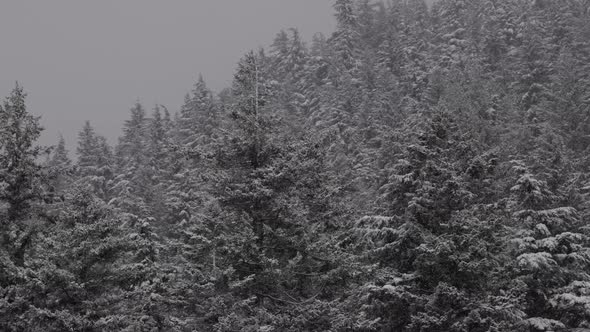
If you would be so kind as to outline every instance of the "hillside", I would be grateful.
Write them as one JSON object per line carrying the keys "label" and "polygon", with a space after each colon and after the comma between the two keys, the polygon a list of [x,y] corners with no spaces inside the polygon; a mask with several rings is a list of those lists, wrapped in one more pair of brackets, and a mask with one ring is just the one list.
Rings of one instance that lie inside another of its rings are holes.
{"label": "hillside", "polygon": [[316,35],[310,43],[303,42],[296,29],[280,30],[269,49],[255,49],[238,62],[232,85],[215,96],[201,76],[179,110],[133,104],[117,146],[111,146],[88,122],[79,132],[72,161],[64,139],[48,151],[35,145],[42,129],[37,118],[27,113],[25,89],[17,85],[0,109],[0,331],[553,331],[590,327],[590,158],[590,2],[582,0],[550,1],[440,0],[429,6],[422,0],[392,0],[387,2],[335,0],[336,32],[330,36]]}

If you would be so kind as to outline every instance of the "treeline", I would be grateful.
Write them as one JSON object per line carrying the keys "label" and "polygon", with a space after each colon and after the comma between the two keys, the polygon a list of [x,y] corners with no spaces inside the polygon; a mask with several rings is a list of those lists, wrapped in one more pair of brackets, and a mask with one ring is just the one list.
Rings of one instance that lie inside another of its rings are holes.
{"label": "treeline", "polygon": [[171,113],[161,104],[148,111],[141,103],[134,104],[117,145],[113,147],[87,122],[79,134],[73,162],[63,139],[49,150],[35,145],[42,129],[38,119],[27,113],[23,88],[17,85],[0,109],[0,331],[548,331],[590,327],[590,158],[590,2],[586,0],[439,0],[430,9],[423,0],[360,1],[335,0],[337,29],[329,38],[317,34],[308,46],[294,29],[279,32],[270,48],[249,52],[238,63],[232,86],[214,96],[201,77],[179,111]]}

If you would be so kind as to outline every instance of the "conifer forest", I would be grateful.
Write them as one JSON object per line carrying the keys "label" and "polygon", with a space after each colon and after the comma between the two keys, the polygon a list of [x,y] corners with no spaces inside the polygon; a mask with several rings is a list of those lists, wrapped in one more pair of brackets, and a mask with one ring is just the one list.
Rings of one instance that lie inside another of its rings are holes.
{"label": "conifer forest", "polygon": [[215,332],[328,331],[422,331],[491,332],[590,331],[590,0],[438,0],[431,5],[422,0],[335,0],[332,5],[337,24],[333,34],[304,41],[296,28],[278,32],[271,46],[246,53],[236,65],[231,85],[214,94],[200,76],[179,110],[137,102],[130,110],[117,144],[113,145],[88,122],[79,130],[77,142],[58,141],[53,147],[40,146],[41,119],[28,111],[26,82],[9,91],[0,108],[0,331],[211,331]]}

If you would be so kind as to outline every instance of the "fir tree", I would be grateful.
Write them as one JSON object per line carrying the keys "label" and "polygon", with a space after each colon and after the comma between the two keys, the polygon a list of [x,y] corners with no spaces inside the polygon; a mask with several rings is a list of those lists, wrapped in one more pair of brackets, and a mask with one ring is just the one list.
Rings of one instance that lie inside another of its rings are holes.
{"label": "fir tree", "polygon": [[26,94],[21,86],[17,84],[0,109],[0,114],[2,126],[0,132],[1,138],[0,153],[0,177],[2,185],[0,195],[0,199],[8,204],[7,217],[10,222],[21,221],[31,213],[31,203],[40,198],[39,193],[35,186],[41,173],[40,167],[37,163],[37,159],[42,153],[41,147],[35,145],[35,141],[39,138],[42,128],[39,123],[39,118],[32,115],[27,111],[25,103]]}

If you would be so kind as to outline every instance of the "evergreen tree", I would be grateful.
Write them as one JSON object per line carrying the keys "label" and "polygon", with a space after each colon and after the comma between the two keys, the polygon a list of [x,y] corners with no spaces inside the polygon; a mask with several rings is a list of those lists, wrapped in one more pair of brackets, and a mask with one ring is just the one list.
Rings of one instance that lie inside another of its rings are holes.
{"label": "evergreen tree", "polygon": [[[312,143],[304,144],[288,143],[289,136],[281,137],[266,105],[269,94],[259,70],[259,57],[250,52],[240,62],[234,81],[235,102],[232,115],[234,120],[229,146],[223,148],[217,158],[220,171],[214,192],[222,210],[217,216],[217,227],[212,228],[216,223],[200,221],[208,230],[199,233],[209,235],[207,250],[212,257],[219,257],[213,261],[223,277],[220,286],[232,292],[234,311],[247,303],[258,308],[253,314],[239,311],[244,318],[251,317],[250,326],[264,323],[263,317],[252,317],[267,311],[279,314],[275,309],[280,302],[291,301],[304,303],[306,298],[314,297],[319,280],[313,277],[305,277],[307,271],[312,275],[314,270],[327,267],[329,259],[322,259],[323,251],[314,245],[314,230],[323,229],[327,225],[321,220],[327,203],[317,205],[327,197],[322,192],[322,166],[321,153]],[[218,328],[223,331],[231,329],[235,318],[224,313],[219,319]]]}
{"label": "evergreen tree", "polygon": [[41,147],[35,145],[35,141],[39,138],[42,128],[39,123],[39,118],[32,115],[27,111],[25,103],[26,94],[21,86],[17,84],[0,109],[0,121],[2,125],[0,133],[1,137],[0,150],[0,174],[1,184],[0,199],[8,204],[7,217],[8,221],[13,222],[21,221],[31,213],[31,204],[36,200],[40,199],[40,194],[36,185],[41,174],[41,167],[36,163],[42,152]]}
{"label": "evergreen tree", "polygon": [[44,177],[45,173],[38,161],[42,151],[41,147],[34,145],[42,130],[39,122],[39,118],[30,114],[25,105],[26,94],[21,86],[17,84],[0,108],[0,205],[0,265],[0,316],[0,329],[10,331],[24,330],[27,326],[21,319],[27,320],[28,316],[23,315],[35,301],[31,289],[35,283],[34,274],[30,269],[34,264],[33,252],[34,245],[41,236],[36,235],[44,229],[40,216],[44,214],[41,203],[45,195],[43,191]]}
{"label": "evergreen tree", "polygon": [[61,134],[59,138],[58,144],[53,152],[53,154],[49,164],[53,166],[67,167],[71,166],[71,161],[68,155],[68,150],[66,150],[66,145],[65,140]]}
{"label": "evergreen tree", "polygon": [[73,171],[72,162],[69,157],[66,147],[65,139],[60,134],[58,144],[55,148],[47,163],[48,169],[48,194],[53,195],[53,200],[57,200],[55,196],[62,194],[67,187],[72,182],[74,173]]}
{"label": "evergreen tree", "polygon": [[334,5],[334,8],[336,12],[337,30],[333,38],[333,46],[341,66],[344,71],[350,71],[355,68],[357,60],[357,53],[360,47],[359,42],[360,36],[358,31],[359,27],[358,19],[353,0],[337,0]]}
{"label": "evergreen tree", "polygon": [[110,186],[109,182],[113,176],[113,158],[111,149],[104,137],[96,134],[94,129],[91,125],[89,121],[86,121],[84,126],[78,135],[78,145],[77,150],[78,160],[77,164],[78,172],[78,182],[90,187],[96,195],[105,201],[110,200]]}
{"label": "evergreen tree", "polygon": [[146,131],[148,122],[144,108],[138,101],[130,111],[130,118],[126,120],[123,129],[123,135],[120,139],[115,154],[116,159],[117,175],[114,179],[111,189],[113,197],[109,203],[115,204],[125,212],[130,214],[138,218],[149,217],[149,209],[147,203],[147,197],[150,193],[150,178],[149,169],[145,166],[147,162],[146,149],[147,140]]}
{"label": "evergreen tree", "polygon": [[191,93],[186,95],[184,104],[181,109],[178,122],[179,130],[179,143],[188,148],[195,148],[210,141],[211,136],[214,135],[214,128],[218,119],[216,108],[212,93],[208,88],[202,76],[200,74],[198,80],[195,84]]}

